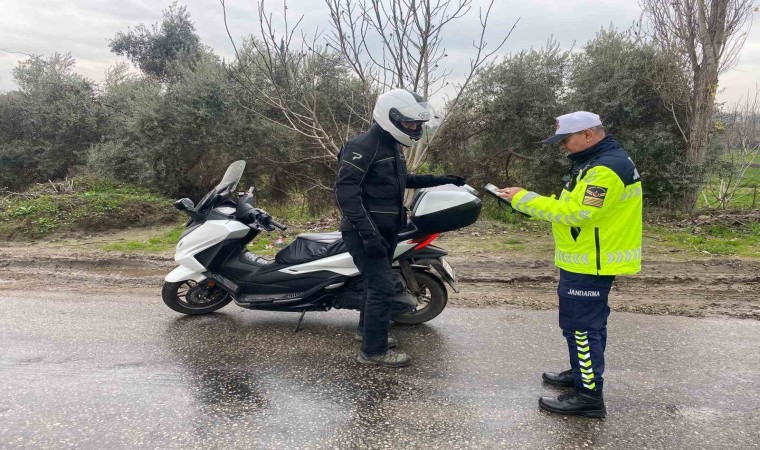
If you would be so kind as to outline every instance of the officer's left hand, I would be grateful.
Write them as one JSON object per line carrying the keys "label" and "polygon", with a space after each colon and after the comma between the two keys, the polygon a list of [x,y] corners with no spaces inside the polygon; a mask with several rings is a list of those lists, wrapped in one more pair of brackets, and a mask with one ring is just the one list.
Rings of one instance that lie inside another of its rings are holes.
{"label": "officer's left hand", "polygon": [[506,199],[511,202],[514,196],[518,193],[524,189],[520,187],[507,187],[509,188],[504,188],[500,189],[497,191],[499,196]]}
{"label": "officer's left hand", "polygon": [[462,186],[466,183],[466,179],[464,177],[453,175],[448,175],[441,177],[443,184],[453,184],[457,186]]}

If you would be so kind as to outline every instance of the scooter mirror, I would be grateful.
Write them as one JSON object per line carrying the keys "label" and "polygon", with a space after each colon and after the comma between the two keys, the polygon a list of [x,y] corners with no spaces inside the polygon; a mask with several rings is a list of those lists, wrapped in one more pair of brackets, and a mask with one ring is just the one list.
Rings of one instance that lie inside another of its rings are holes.
{"label": "scooter mirror", "polygon": [[179,200],[177,200],[174,204],[175,208],[176,208],[181,211],[188,210],[190,210],[195,206],[192,200],[188,198],[183,198]]}

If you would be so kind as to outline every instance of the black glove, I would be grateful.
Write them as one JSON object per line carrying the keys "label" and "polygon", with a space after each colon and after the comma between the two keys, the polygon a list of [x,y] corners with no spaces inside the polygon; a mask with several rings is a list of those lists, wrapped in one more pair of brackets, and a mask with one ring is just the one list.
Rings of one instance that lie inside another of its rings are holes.
{"label": "black glove", "polygon": [[438,177],[442,185],[443,184],[452,184],[458,186],[462,186],[466,183],[466,179],[464,177],[453,175],[448,175],[444,176]]}
{"label": "black glove", "polygon": [[378,236],[373,236],[369,238],[362,241],[365,251],[365,252],[369,258],[376,259],[383,258],[387,257],[388,244],[382,237]]}

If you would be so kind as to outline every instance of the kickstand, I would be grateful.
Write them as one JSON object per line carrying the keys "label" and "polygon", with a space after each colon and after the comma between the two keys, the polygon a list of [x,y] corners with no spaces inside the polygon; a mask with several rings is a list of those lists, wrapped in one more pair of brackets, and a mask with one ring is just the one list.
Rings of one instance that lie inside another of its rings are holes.
{"label": "kickstand", "polygon": [[294,330],[294,333],[299,331],[306,312],[306,309],[304,309],[301,314],[296,326]]}

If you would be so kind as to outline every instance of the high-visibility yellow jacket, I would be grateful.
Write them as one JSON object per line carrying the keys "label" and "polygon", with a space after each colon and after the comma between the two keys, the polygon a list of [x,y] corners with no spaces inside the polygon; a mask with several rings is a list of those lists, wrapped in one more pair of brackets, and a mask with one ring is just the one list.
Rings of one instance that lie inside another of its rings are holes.
{"label": "high-visibility yellow jacket", "polygon": [[573,168],[559,199],[543,196],[531,191],[522,190],[512,198],[512,208],[536,218],[552,222],[552,230],[556,245],[555,252],[555,265],[570,272],[597,275],[611,275],[634,274],[640,272],[642,253],[642,189],[640,177],[631,158],[610,135],[596,145],[582,152],[569,155],[573,163]]}

